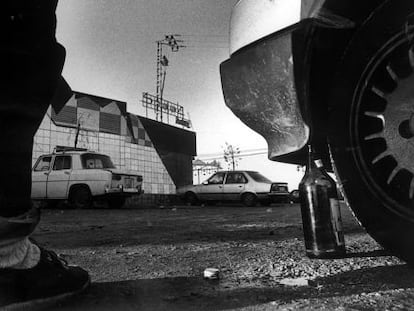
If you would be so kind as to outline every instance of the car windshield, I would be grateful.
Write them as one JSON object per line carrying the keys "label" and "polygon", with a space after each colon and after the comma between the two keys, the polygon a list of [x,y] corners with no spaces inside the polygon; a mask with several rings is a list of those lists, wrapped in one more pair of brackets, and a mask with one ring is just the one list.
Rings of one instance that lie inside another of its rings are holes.
{"label": "car windshield", "polygon": [[109,156],[104,155],[100,154],[94,154],[89,153],[81,155],[81,157],[82,165],[84,169],[98,169],[115,168],[115,167],[111,160]]}
{"label": "car windshield", "polygon": [[247,172],[256,182],[271,183],[271,180],[270,180],[261,174],[257,172],[254,172],[250,171],[248,172]]}

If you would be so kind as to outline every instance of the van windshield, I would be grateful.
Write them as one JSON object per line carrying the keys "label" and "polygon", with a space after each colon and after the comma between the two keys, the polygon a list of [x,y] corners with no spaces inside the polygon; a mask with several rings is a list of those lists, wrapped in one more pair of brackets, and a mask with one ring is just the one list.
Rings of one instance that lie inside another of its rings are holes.
{"label": "van windshield", "polygon": [[84,169],[100,169],[115,168],[115,167],[111,160],[109,156],[104,155],[100,154],[87,153],[81,155],[81,159],[82,165]]}

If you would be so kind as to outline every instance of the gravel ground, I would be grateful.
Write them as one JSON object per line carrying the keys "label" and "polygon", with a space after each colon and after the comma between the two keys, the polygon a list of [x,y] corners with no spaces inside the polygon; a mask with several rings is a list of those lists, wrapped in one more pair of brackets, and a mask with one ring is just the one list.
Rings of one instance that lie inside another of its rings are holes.
{"label": "gravel ground", "polygon": [[[45,210],[41,223],[34,236],[38,241],[62,254],[69,262],[78,264],[90,271],[93,283],[89,290],[75,299],[66,302],[54,309],[63,310],[411,310],[414,300],[414,271],[398,258],[391,256],[363,231],[346,207],[342,206],[347,252],[346,258],[330,260],[311,260],[304,255],[299,205],[294,204],[249,208],[238,206],[188,207],[182,206],[147,209],[99,210]],[[203,270],[209,267],[219,268],[221,279],[213,281],[203,279]]]}

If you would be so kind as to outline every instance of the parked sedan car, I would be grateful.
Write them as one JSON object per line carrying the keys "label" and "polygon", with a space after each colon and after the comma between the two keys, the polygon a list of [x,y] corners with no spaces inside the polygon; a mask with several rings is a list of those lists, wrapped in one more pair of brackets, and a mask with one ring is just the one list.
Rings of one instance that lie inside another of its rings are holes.
{"label": "parked sedan car", "polygon": [[236,201],[241,202],[247,206],[254,206],[258,202],[266,204],[273,202],[289,202],[288,184],[284,182],[273,182],[259,173],[254,171],[220,171],[213,175],[200,185],[191,185],[178,188],[177,193],[183,200],[189,204],[196,204],[197,202],[214,201]]}
{"label": "parked sedan car", "polygon": [[142,194],[142,176],[133,171],[116,169],[109,156],[80,148],[68,148],[67,147],[57,150],[51,154],[41,155],[36,162],[32,171],[32,200],[47,201],[50,205],[67,199],[74,208],[87,208],[91,206],[94,199],[100,199],[106,201],[111,208],[119,208],[123,206],[127,197]]}

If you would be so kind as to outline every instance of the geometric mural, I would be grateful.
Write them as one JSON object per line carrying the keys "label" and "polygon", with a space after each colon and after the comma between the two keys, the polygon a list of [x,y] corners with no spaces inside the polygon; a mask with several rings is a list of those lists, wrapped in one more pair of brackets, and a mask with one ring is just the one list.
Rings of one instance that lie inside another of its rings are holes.
{"label": "geometric mural", "polygon": [[153,146],[148,136],[138,117],[126,112],[126,103],[119,101],[109,99],[78,92],[77,91],[57,115],[52,108],[52,120],[58,125],[72,127],[76,127],[79,125],[81,129],[126,136],[129,137],[131,143],[147,146]]}

